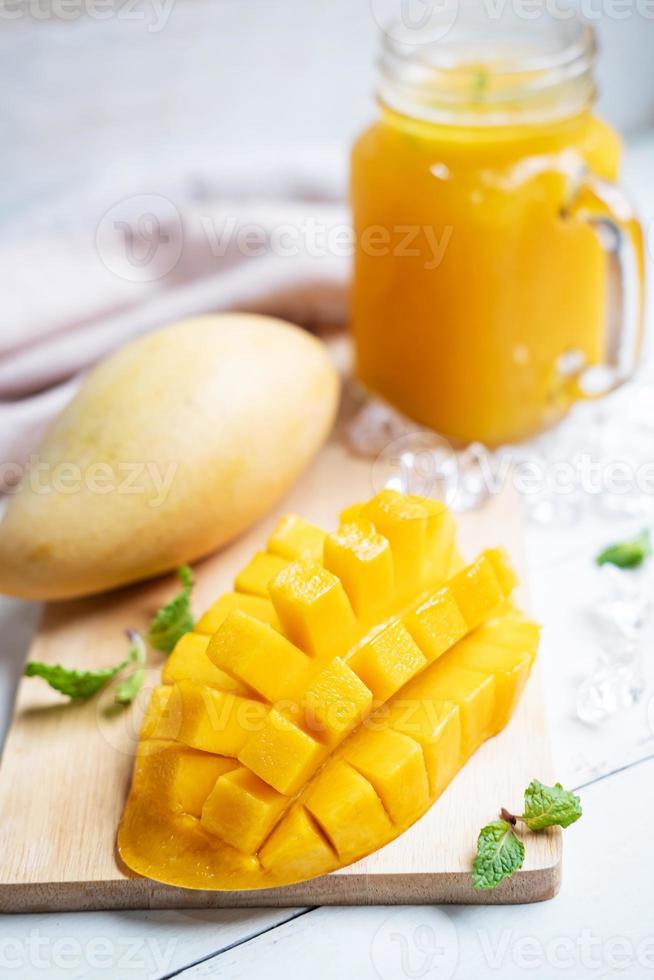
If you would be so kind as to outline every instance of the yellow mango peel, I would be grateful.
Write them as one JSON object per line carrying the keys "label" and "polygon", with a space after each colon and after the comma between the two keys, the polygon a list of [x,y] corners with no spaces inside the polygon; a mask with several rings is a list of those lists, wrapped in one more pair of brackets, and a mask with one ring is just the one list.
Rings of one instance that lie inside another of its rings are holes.
{"label": "yellow mango peel", "polygon": [[267,544],[236,577],[234,591],[220,597],[176,647],[167,662],[144,719],[131,788],[118,833],[118,852],[129,869],[158,881],[189,888],[224,890],[264,888],[298,882],[352,863],[391,841],[423,815],[479,745],[507,725],[523,690],[539,644],[539,629],[514,608],[509,599],[518,579],[502,549],[488,549],[465,567],[456,546],[454,519],[442,503],[385,490],[368,502],[350,506],[331,535],[294,515],[282,518]]}

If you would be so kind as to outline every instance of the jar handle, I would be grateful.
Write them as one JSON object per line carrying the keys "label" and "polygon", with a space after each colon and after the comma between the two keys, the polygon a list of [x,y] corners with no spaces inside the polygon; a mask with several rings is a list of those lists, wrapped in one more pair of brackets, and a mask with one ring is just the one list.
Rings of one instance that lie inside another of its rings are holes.
{"label": "jar handle", "polygon": [[585,222],[592,227],[607,258],[608,307],[603,360],[599,363],[585,367],[578,373],[577,386],[580,397],[593,398],[610,392],[632,377],[638,362],[643,334],[644,306],[644,242],[642,229],[627,198],[616,184],[585,171],[577,185],[574,198],[562,211],[563,217]]}

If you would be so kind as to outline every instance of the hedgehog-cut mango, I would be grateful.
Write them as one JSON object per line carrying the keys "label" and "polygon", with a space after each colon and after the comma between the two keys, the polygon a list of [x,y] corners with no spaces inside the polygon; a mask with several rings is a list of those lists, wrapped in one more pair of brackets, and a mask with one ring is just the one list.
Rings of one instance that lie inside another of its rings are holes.
{"label": "hedgehog-cut mango", "polygon": [[424,814],[479,745],[507,725],[523,690],[539,644],[539,630],[510,601],[517,579],[502,549],[489,549],[465,566],[456,547],[454,518],[442,503],[385,490],[369,501],[347,508],[335,533],[326,532],[294,515],[281,520],[267,544],[236,577],[234,591],[220,597],[176,647],[165,665],[161,685],[154,690],[142,727],[131,789],[117,836],[122,861],[136,873],[179,887],[222,890],[255,889],[294,883],[335,870],[387,844]]}

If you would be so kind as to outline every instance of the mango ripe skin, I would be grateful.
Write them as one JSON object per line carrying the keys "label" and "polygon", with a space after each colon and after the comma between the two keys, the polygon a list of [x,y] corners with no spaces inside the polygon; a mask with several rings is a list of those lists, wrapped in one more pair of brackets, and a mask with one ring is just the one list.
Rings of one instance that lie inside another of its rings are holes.
{"label": "mango ripe skin", "polygon": [[11,498],[0,526],[0,591],[18,597],[55,600],[97,593],[154,576],[207,555],[246,530],[284,495],[328,435],[337,409],[340,380],[321,342],[300,328],[269,317],[232,312],[186,320],[135,340],[97,366],[53,425],[36,454],[39,468]]}

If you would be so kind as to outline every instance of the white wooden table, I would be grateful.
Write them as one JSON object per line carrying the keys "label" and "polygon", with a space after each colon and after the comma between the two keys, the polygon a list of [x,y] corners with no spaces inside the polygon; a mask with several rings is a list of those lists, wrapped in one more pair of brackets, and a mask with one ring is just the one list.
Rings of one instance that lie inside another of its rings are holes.
{"label": "white wooden table", "polygon": [[[565,784],[581,788],[585,816],[565,834],[563,885],[559,896],[549,903],[520,907],[374,908],[164,912],[126,912],[7,916],[0,920],[0,978],[155,978],[211,975],[234,978],[286,978],[292,976],[394,980],[430,978],[575,978],[621,976],[640,979],[654,973],[654,906],[652,902],[654,802],[654,686],[652,682],[638,705],[592,730],[574,718],[575,688],[595,653],[596,637],[586,623],[585,610],[597,584],[591,558],[604,543],[641,528],[636,525],[587,520],[575,527],[528,531],[528,555],[535,614],[546,624],[542,653],[558,778]],[[38,613],[36,606],[0,599],[0,734],[7,720],[13,691]],[[627,168],[648,227],[654,214],[654,191],[651,185],[654,145],[635,147]]]}

